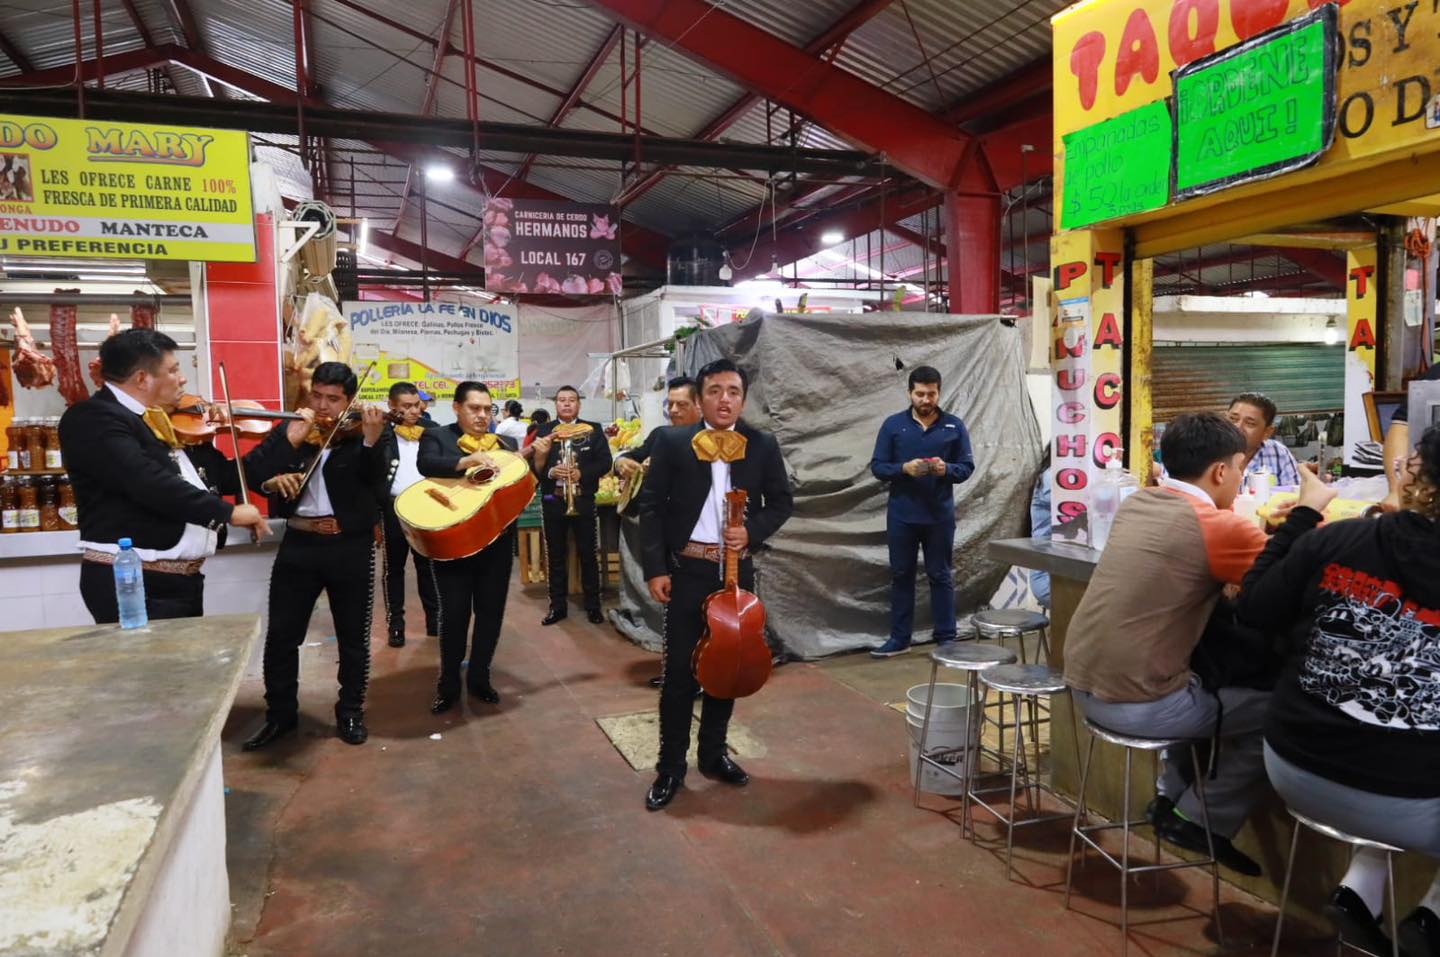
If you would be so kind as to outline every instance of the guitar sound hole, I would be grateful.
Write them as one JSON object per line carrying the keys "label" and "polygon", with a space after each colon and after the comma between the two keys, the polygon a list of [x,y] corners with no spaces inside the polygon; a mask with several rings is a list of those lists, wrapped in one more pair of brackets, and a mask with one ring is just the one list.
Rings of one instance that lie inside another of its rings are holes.
{"label": "guitar sound hole", "polygon": [[496,472],[492,469],[480,467],[467,474],[467,479],[471,484],[480,485],[491,481],[495,478]]}

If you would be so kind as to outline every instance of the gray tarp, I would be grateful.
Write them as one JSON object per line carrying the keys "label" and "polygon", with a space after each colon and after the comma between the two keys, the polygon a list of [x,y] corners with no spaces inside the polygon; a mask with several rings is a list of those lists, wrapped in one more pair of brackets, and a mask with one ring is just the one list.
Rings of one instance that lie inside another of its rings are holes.
{"label": "gray tarp", "polygon": [[[877,431],[884,418],[907,407],[907,370],[930,364],[943,374],[942,407],[962,417],[970,432],[978,468],[956,494],[957,530],[954,562],[958,608],[962,616],[991,597],[1006,569],[985,556],[985,542],[1028,534],[1028,499],[1042,453],[1041,435],[1027,395],[1021,333],[998,318],[906,313],[868,316],[766,315],[693,335],[684,353],[687,375],[720,356],[732,358],[752,380],[743,418],[777,436],[794,484],[796,513],[757,558],[757,592],[765,603],[772,637],[791,656],[808,659],[877,645],[889,632],[889,566],[885,532],[887,490],[868,470]],[[643,647],[659,649],[662,617],[650,601],[637,560],[635,526],[627,524],[622,562],[625,581],[615,623]],[[916,640],[926,640],[931,626],[923,569],[917,584]],[[897,372],[896,357],[907,366]]]}

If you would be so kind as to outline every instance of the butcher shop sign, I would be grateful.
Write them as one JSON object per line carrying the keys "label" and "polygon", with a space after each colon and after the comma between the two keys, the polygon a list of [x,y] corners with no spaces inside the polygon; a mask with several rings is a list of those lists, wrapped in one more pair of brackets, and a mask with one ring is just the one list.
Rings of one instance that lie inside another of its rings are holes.
{"label": "butcher shop sign", "polygon": [[0,255],[253,262],[255,246],[249,174],[249,141],[245,132],[0,114]]}

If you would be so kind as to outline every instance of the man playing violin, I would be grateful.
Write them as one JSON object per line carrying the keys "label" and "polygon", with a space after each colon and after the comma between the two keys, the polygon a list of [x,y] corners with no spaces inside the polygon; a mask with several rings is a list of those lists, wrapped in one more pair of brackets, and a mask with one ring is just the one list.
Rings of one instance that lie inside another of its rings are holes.
{"label": "man playing violin", "polygon": [[[491,667],[502,625],[513,564],[515,529],[514,522],[488,546],[467,558],[430,561],[439,599],[440,674],[430,712],[438,715],[452,709],[461,695],[461,661],[465,658],[472,611],[474,618],[473,632],[469,636],[469,665],[464,686],[471,695],[489,704],[498,704],[500,699],[491,682]],[[489,432],[495,406],[487,385],[467,380],[457,385],[453,405],[456,423],[426,431],[420,440],[418,467],[422,476],[451,479],[476,467],[499,470],[488,453],[498,449],[515,452],[514,439]]]}
{"label": "man playing violin", "polygon": [[142,561],[147,613],[151,619],[203,616],[203,561],[217,551],[227,523],[269,534],[260,510],[247,503],[232,506],[216,493],[239,494],[238,475],[231,461],[210,446],[187,452],[168,419],[186,382],[172,337],[152,329],[137,328],[120,332],[103,341],[99,351],[104,386],[88,399],[69,408],[59,423],[62,452],[75,492],[83,557],[80,584],[82,598],[97,624],[119,621],[112,567],[121,537],[129,537]]}
{"label": "man playing violin", "polygon": [[[608,443],[600,425],[579,419],[581,402],[578,390],[571,386],[563,386],[554,397],[557,419],[538,430],[534,444],[533,467],[540,480],[545,541],[548,564],[549,610],[541,625],[549,626],[566,619],[568,612],[568,538],[574,534],[588,620],[598,625],[605,620],[601,611],[595,496],[601,478],[612,469],[612,459]],[[571,441],[574,463],[567,466],[562,451],[566,434],[577,434]],[[569,514],[572,501],[576,515]]]}
{"label": "man playing violin", "polygon": [[[697,377],[703,423],[655,432],[647,478],[640,495],[642,563],[652,599],[666,606],[660,709],[660,749],[656,778],[645,798],[648,811],[666,807],[684,784],[694,696],[699,688],[690,664],[705,629],[704,601],[723,584],[723,545],[740,551],[740,587],[753,591],[755,573],[750,555],[781,527],[793,511],[793,496],[777,440],[771,435],[739,422],[748,389],[748,376],[731,361],[723,358],[704,367]],[[726,735],[734,701],[704,695],[698,742],[698,768],[704,776],[737,786],[748,784],[748,774],[726,754]],[[743,488],[749,496],[749,516],[742,527],[724,527],[726,492]]]}
{"label": "man playing violin", "polygon": [[264,650],[264,676],[267,711],[264,725],[242,745],[246,751],[260,749],[297,730],[299,655],[319,594],[327,594],[338,645],[339,698],[335,710],[338,738],[355,746],[368,738],[363,713],[370,666],[369,643],[373,598],[376,526],[381,520],[378,492],[386,469],[378,445],[386,423],[385,411],[367,405],[357,419],[346,414],[359,388],[356,375],[345,363],[327,362],[316,367],[301,418],[275,427],[262,443],[244,459],[250,486],[270,495],[271,513],[288,520],[270,579],[267,632]]}
{"label": "man playing violin", "polygon": [[405,564],[413,554],[419,595],[425,616],[427,635],[438,635],[437,597],[429,560],[410,548],[394,510],[395,498],[421,478],[417,465],[422,436],[426,430],[435,426],[422,421],[423,405],[418,388],[410,382],[396,382],[390,388],[388,398],[391,414],[398,419],[383,435],[380,443],[382,459],[386,467],[381,498],[384,524],[384,595],[386,603],[388,643],[393,647],[403,647],[405,643]]}

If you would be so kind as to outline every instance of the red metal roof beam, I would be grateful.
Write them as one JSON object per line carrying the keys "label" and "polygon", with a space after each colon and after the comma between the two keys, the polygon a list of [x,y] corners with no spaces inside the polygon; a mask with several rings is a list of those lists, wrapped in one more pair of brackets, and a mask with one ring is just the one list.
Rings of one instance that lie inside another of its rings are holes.
{"label": "red metal roof beam", "polygon": [[[449,37],[453,29],[454,19],[458,11],[459,0],[449,0],[442,28],[437,37],[432,68],[426,79],[426,90],[422,103],[421,116],[429,116],[433,111],[438,92],[439,81],[449,46]],[[407,173],[392,231],[392,235],[397,231],[407,209],[415,173],[415,168],[413,164],[407,168]]]}
{"label": "red metal roof beam", "polygon": [[[547,123],[548,127],[559,127],[578,104],[582,95],[611,55],[623,37],[624,27],[616,25],[591,59]],[[526,180],[536,157],[534,153],[525,157],[515,177],[521,180]]]}
{"label": "red metal roof beam", "polygon": [[[805,53],[815,57],[823,54],[831,47],[844,41],[856,30],[893,3],[895,0],[862,0],[833,23],[821,34],[804,47]],[[736,123],[763,97],[750,92],[735,101],[692,138],[703,140],[714,140]],[[674,167],[664,167],[650,173],[623,192],[617,203],[623,205],[636,199],[657,185]]]}

